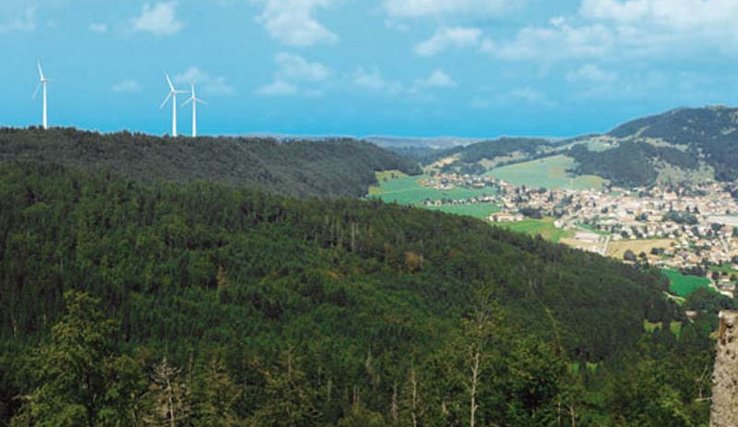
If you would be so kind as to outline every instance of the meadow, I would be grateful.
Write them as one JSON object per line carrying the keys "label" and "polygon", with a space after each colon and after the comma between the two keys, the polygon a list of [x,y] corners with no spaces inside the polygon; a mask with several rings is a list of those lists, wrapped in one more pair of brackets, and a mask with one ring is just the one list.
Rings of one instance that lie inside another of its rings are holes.
{"label": "meadow", "polygon": [[532,219],[527,219],[519,222],[509,223],[498,223],[499,226],[510,230],[535,236],[535,235],[539,235],[546,240],[556,243],[558,243],[561,239],[573,236],[573,232],[557,228],[554,224],[554,220],[551,218],[545,218],[540,220]]}
{"label": "meadow", "polygon": [[712,290],[711,282],[707,277],[688,276],[682,275],[679,271],[667,269],[662,270],[662,272],[670,281],[670,288],[671,292],[681,297],[686,297],[701,288],[706,288]]}
{"label": "meadow", "polygon": [[540,187],[551,189],[575,189],[580,190],[601,188],[608,181],[598,176],[583,176],[575,177],[566,172],[576,166],[574,159],[563,155],[559,155],[541,159],[495,168],[485,174],[517,186]]}
{"label": "meadow", "polygon": [[425,179],[429,179],[429,176],[409,176],[397,171],[377,172],[377,180],[380,186],[370,187],[369,196],[379,198],[385,202],[426,208],[458,215],[470,216],[486,220],[490,215],[499,211],[499,207],[494,204],[475,204],[463,205],[425,206],[425,200],[459,199],[466,199],[474,197],[494,194],[495,190],[490,188],[478,189],[457,188],[443,191],[422,186],[420,182]]}

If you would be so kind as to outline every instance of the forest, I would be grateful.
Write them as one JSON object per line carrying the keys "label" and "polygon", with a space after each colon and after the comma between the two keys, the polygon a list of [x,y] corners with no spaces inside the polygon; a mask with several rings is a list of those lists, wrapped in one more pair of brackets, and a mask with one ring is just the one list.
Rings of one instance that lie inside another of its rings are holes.
{"label": "forest", "polygon": [[483,221],[373,201],[284,197],[248,187],[206,181],[140,182],[105,171],[82,170],[60,165],[8,161],[0,165],[0,425],[23,426],[534,426],[706,426],[714,343],[709,337],[716,324],[715,307],[735,305],[720,296],[699,293],[687,306],[703,312],[696,321],[688,321],[679,306],[663,296],[668,284],[659,273],[491,227]]}
{"label": "forest", "polygon": [[626,141],[620,143],[617,147],[604,151],[590,151],[585,145],[576,145],[568,151],[568,155],[574,158],[577,162],[577,167],[573,172],[582,175],[597,175],[610,180],[613,184],[624,187],[633,187],[654,185],[658,177],[657,162],[664,162],[683,170],[694,170],[700,167],[699,161],[696,157],[678,149],[667,147],[659,147],[643,142]]}
{"label": "forest", "polygon": [[45,131],[39,128],[18,129],[12,128],[0,128],[0,162],[18,161],[59,164],[78,168],[107,171],[139,181],[151,182],[160,181],[184,182],[203,180],[259,188],[273,193],[291,196],[360,197],[368,193],[368,187],[376,183],[375,171],[399,170],[412,175],[421,173],[419,167],[413,162],[368,143],[349,139],[299,140],[280,141],[270,138],[236,138],[224,137],[172,138],[125,132],[106,134],[83,131],[71,128],[55,128]]}

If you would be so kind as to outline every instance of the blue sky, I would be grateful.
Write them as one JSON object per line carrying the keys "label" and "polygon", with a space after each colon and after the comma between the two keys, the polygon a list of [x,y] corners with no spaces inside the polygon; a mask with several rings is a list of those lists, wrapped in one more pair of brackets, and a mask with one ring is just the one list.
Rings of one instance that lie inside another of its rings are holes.
{"label": "blue sky", "polygon": [[[738,44],[738,0],[180,0],[176,1],[44,0],[3,0],[0,4],[0,91],[4,96],[0,111],[0,125],[25,126],[40,122],[41,101],[31,99],[37,80],[35,62],[40,58],[49,79],[50,124],[108,131],[127,129],[158,134],[169,132],[171,110],[158,108],[167,91],[164,73],[170,73],[182,90],[194,80],[202,97],[210,103],[199,110],[199,132],[207,134],[277,133],[303,135],[367,135],[492,137],[502,135],[566,136],[605,131],[628,119],[677,107],[736,103]],[[180,132],[189,132],[190,109],[180,109]]]}

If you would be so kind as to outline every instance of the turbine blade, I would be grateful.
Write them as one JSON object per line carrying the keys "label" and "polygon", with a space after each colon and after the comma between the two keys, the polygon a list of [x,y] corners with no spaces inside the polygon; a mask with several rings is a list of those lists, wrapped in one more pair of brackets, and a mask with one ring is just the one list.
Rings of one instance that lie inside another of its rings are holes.
{"label": "turbine blade", "polygon": [[196,99],[195,101],[201,104],[205,105],[209,105],[209,103],[201,99]]}
{"label": "turbine blade", "polygon": [[168,74],[165,74],[166,79],[171,91],[174,92],[175,90],[175,88]]}
{"label": "turbine blade", "polygon": [[170,92],[165,99],[161,105],[159,109],[160,110],[164,108],[164,107],[168,102],[172,96],[172,93]]}
{"label": "turbine blade", "polygon": [[192,102],[193,102],[193,98],[190,98],[188,99],[183,103],[180,105],[183,107],[187,105]]}
{"label": "turbine blade", "polygon": [[35,100],[41,88],[42,84],[43,83],[38,83],[34,92],[32,98],[33,99]]}
{"label": "turbine blade", "polygon": [[37,63],[37,65],[40,78],[41,82],[42,81],[46,80],[39,60]]}

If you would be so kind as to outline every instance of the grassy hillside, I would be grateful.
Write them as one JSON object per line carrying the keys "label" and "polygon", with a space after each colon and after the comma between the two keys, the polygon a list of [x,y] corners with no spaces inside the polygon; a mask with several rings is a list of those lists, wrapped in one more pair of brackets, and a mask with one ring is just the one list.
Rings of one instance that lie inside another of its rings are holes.
{"label": "grassy hillside", "polygon": [[110,171],[121,176],[148,182],[159,180],[182,182],[202,180],[259,188],[278,194],[301,197],[310,196],[364,196],[369,186],[375,183],[375,171],[394,170],[417,174],[421,171],[414,163],[373,145],[355,140],[339,139],[320,141],[293,141],[281,143],[272,139],[242,138],[161,138],[140,134],[120,133],[103,135],[71,129],[52,129],[48,131],[37,129],[0,129],[0,162],[27,161],[58,164],[92,170]]}
{"label": "grassy hillside", "polygon": [[577,166],[575,161],[571,157],[558,155],[501,167],[491,170],[486,174],[518,186],[526,186],[530,188],[536,188],[540,187],[549,188],[584,189],[600,189],[607,181],[597,176],[591,175],[578,176],[571,173]]}
{"label": "grassy hillside", "polygon": [[[662,295],[668,283],[658,272],[642,272],[621,263],[498,229],[476,220],[376,202],[296,200],[215,184],[140,184],[103,173],[90,175],[51,165],[7,164],[0,166],[0,422],[13,415],[18,425],[107,425],[103,420],[116,420],[117,425],[139,425],[166,415],[167,393],[174,390],[182,425],[343,426],[405,425],[414,415],[430,426],[468,425],[469,373],[476,353],[480,362],[477,422],[481,425],[553,425],[560,416],[583,425],[687,425],[677,420],[705,421],[705,403],[694,402],[710,344],[699,327],[686,324],[680,340],[657,332],[644,334],[644,321],[670,323],[684,318]],[[573,362],[599,362],[596,374],[566,369]]]}

